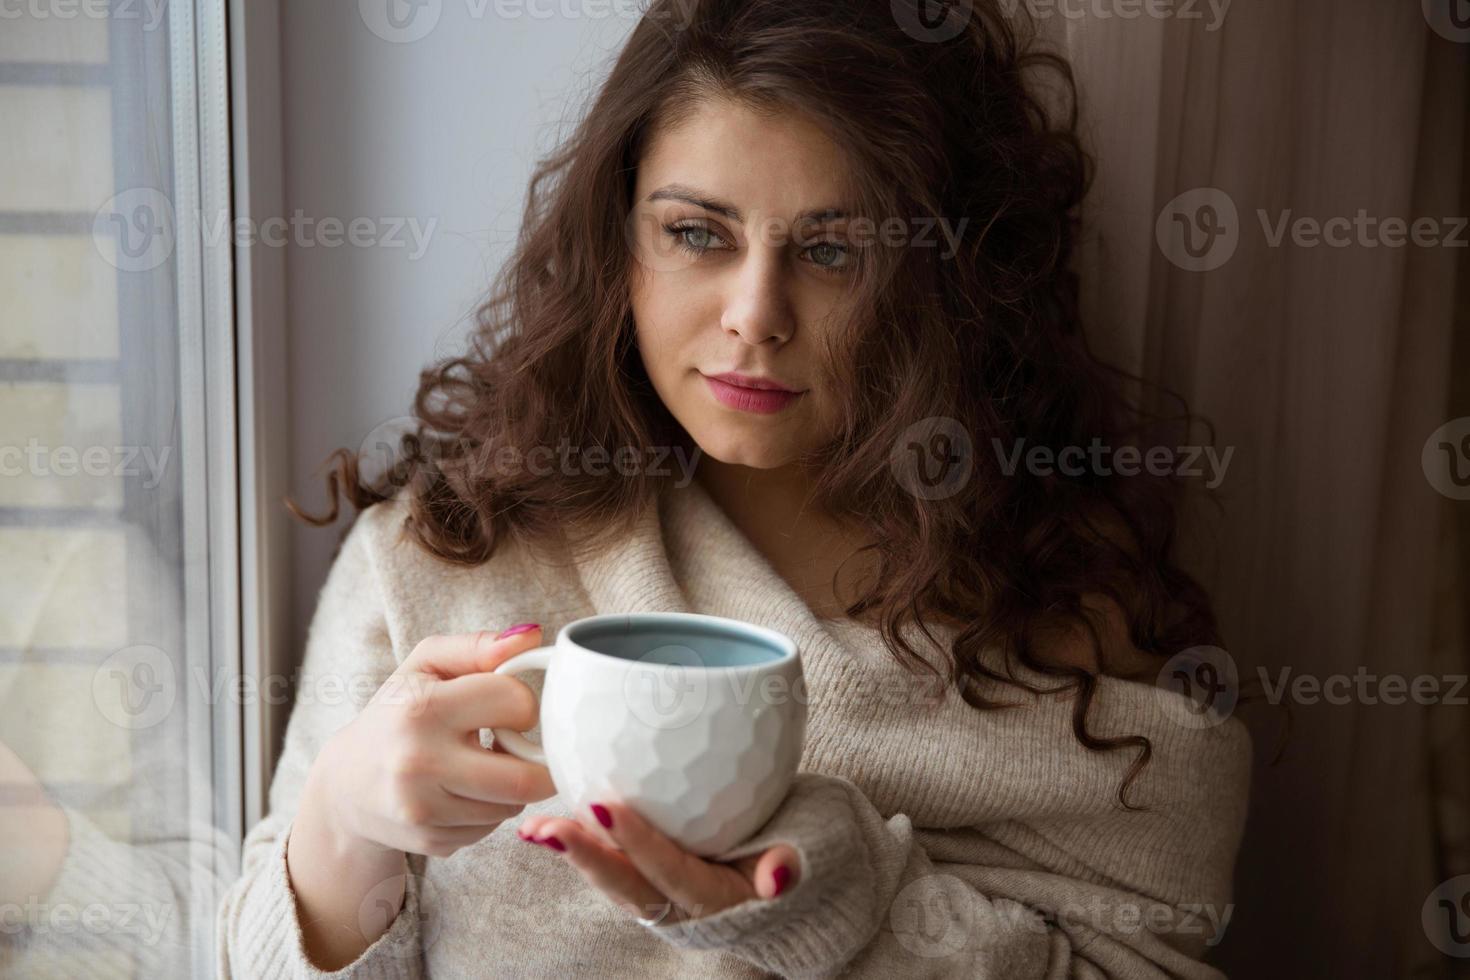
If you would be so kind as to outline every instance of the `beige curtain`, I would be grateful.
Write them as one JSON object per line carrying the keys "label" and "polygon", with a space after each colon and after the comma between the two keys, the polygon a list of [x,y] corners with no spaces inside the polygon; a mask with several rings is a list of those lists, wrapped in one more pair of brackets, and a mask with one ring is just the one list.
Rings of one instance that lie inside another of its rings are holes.
{"label": "beige curtain", "polygon": [[[1470,47],[1433,30],[1419,0],[1237,0],[1220,21],[1202,0],[1162,17],[1099,16],[1129,4],[1036,4],[1042,30],[1073,59],[1083,89],[1083,126],[1100,165],[1081,262],[1088,316],[1103,355],[1176,389],[1217,425],[1217,446],[1236,448],[1217,496],[1226,515],[1195,520],[1188,553],[1217,600],[1230,652],[1244,679],[1341,675],[1446,677],[1470,673],[1466,626],[1469,505],[1435,491],[1421,464],[1421,450],[1435,429],[1470,412],[1466,339],[1467,248],[1443,245],[1390,247],[1375,232],[1344,247],[1271,241],[1281,219],[1433,218],[1443,239],[1470,208],[1465,161]],[[1250,823],[1238,870],[1235,914],[1217,956],[1234,978],[1463,976],[1470,959],[1445,955],[1432,941],[1420,913],[1436,885],[1470,871],[1470,711],[1464,706],[1368,703],[1354,689],[1349,703],[1291,704],[1291,733],[1273,767],[1283,712],[1253,704],[1240,712],[1255,733],[1257,766]],[[1190,212],[1234,236],[1197,271],[1155,230],[1176,197],[1197,188]]]}

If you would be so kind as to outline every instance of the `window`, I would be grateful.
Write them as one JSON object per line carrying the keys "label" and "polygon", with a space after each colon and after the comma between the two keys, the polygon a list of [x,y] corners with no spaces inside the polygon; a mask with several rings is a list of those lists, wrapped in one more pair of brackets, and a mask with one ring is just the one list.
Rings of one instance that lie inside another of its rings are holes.
{"label": "window", "polygon": [[242,822],[240,755],[239,533],[230,242],[200,234],[199,216],[230,215],[229,118],[225,80],[224,3],[56,2],[0,7],[0,465],[0,741],[29,775],[6,780],[7,833],[0,846],[17,863],[46,847],[26,824],[36,784],[66,815],[70,844],[50,895],[0,895],[0,973],[25,975],[36,966],[84,977],[123,966],[138,976],[207,976],[214,962],[213,916],[220,890],[234,877]]}

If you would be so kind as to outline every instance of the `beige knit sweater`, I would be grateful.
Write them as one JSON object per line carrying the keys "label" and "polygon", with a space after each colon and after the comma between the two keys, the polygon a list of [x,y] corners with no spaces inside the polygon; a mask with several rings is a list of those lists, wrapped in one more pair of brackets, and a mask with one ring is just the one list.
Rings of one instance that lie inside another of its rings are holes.
{"label": "beige knit sweater", "polygon": [[[227,893],[219,914],[220,974],[247,977],[707,977],[804,976],[1022,978],[1221,977],[1201,960],[1229,924],[1232,869],[1246,813],[1251,741],[1239,721],[1199,728],[1182,696],[1144,684],[1104,678],[1093,721],[1100,733],[1145,733],[1155,755],[1129,797],[1147,811],[1124,812],[1115,794],[1133,754],[1088,752],[1072,736],[1069,699],[999,687],[992,693],[1023,702],[1014,709],[978,712],[941,687],[901,669],[866,625],[817,619],[696,482],[670,495],[631,535],[573,570],[558,571],[508,547],[474,569],[447,567],[398,534],[407,511],[400,500],[373,506],[353,526],[322,590],[306,648],[302,687],[331,674],[350,680],[345,688],[370,693],[426,635],[540,622],[548,639],[572,619],[602,611],[681,610],[741,618],[785,632],[799,644],[810,689],[808,737],[796,785],[771,821],[729,858],[786,840],[803,858],[801,881],[776,900],[754,900],[689,923],[644,928],[590,887],[554,853],[516,839],[516,819],[445,860],[411,855],[407,898],[388,930],[351,965],[326,975],[306,960],[285,861],[286,842],[306,774],[324,741],[358,711],[367,698],[297,700],[270,795],[270,812],[246,838],[241,878]],[[557,797],[527,811],[567,813]]]}

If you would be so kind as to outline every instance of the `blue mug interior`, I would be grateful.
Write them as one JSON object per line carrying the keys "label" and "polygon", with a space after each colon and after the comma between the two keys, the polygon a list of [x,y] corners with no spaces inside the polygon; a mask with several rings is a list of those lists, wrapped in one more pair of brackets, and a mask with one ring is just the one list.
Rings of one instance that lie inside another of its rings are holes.
{"label": "blue mug interior", "polygon": [[719,623],[684,621],[630,616],[585,624],[570,631],[569,638],[579,646],[615,658],[644,663],[713,668],[747,667],[773,662],[787,657],[787,649],[763,636]]}

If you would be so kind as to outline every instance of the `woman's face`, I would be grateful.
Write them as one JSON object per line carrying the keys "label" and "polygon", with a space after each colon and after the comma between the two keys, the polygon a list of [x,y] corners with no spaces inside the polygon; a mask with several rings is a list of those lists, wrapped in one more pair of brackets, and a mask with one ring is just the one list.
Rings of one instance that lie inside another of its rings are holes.
{"label": "woman's face", "polygon": [[[763,115],[724,99],[705,104],[678,127],[665,130],[652,141],[639,165],[628,234],[633,253],[631,299],[638,346],[646,371],[664,404],[702,450],[722,462],[766,469],[792,462],[798,452],[821,444],[833,434],[837,421],[833,398],[816,377],[821,341],[852,278],[856,252],[843,242],[845,202],[839,196],[844,165],[840,149],[811,123],[797,114]],[[753,377],[795,393],[761,392],[711,379],[729,373]]]}

